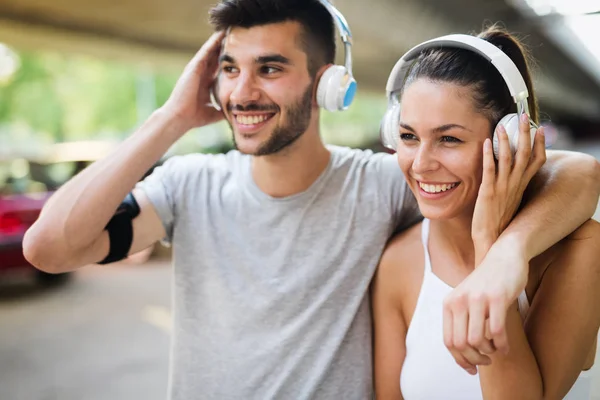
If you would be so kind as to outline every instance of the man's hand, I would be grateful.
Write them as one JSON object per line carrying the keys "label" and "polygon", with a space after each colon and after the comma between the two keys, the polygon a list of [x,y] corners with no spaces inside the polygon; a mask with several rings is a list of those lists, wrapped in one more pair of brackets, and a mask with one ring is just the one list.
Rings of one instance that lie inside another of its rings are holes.
{"label": "man's hand", "polygon": [[520,205],[525,189],[533,177],[546,161],[545,144],[542,126],[537,131],[532,152],[530,144],[530,126],[527,114],[522,114],[519,123],[519,135],[518,146],[514,162],[512,156],[507,134],[503,127],[499,128],[496,133],[499,143],[498,165],[497,169],[494,161],[491,143],[488,138],[484,146],[483,167],[482,181],[474,211],[472,226],[472,237],[475,243],[477,265],[491,246],[510,222]]}
{"label": "man's hand", "polygon": [[458,364],[470,373],[476,374],[476,365],[489,365],[491,359],[484,354],[490,354],[497,350],[507,353],[509,349],[505,324],[507,311],[525,287],[528,275],[528,262],[520,251],[518,242],[511,245],[506,241],[503,246],[492,247],[480,265],[445,298],[444,305],[444,342]]}
{"label": "man's hand", "polygon": [[177,82],[168,100],[162,108],[162,110],[175,117],[186,127],[186,131],[193,128],[207,125],[223,119],[223,113],[211,106],[210,97],[210,89],[213,84],[218,67],[221,44],[226,32],[217,32],[212,35],[187,65]]}
{"label": "man's hand", "polygon": [[513,161],[506,132],[502,126],[497,131],[499,142],[499,153],[497,169],[494,160],[491,141],[486,139],[484,147],[482,182],[474,211],[472,226],[472,235],[475,247],[475,271],[456,288],[444,301],[444,341],[457,363],[471,373],[476,373],[476,365],[488,365],[491,359],[484,354],[490,354],[498,349],[508,351],[505,328],[506,313],[525,286],[528,273],[528,261],[523,254],[512,248],[497,249],[486,255],[501,233],[510,222],[518,208],[527,185],[546,160],[543,128],[539,128],[536,135],[532,152],[530,144],[530,127],[527,115],[523,114],[519,124],[520,135],[515,160]]}

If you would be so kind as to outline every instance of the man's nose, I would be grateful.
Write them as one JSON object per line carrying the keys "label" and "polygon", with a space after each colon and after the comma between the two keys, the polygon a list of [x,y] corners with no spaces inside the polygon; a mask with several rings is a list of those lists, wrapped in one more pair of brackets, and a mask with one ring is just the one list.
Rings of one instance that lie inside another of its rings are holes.
{"label": "man's nose", "polygon": [[233,91],[230,96],[230,103],[233,105],[241,105],[249,103],[258,101],[260,98],[260,92],[256,86],[256,79],[252,74],[242,73],[236,78],[235,87]]}

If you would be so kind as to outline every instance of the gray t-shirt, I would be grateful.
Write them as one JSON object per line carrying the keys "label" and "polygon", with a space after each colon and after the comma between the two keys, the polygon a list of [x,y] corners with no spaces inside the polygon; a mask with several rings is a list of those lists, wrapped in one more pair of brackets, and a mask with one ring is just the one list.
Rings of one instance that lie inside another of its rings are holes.
{"label": "gray t-shirt", "polygon": [[326,169],[307,191],[285,198],[272,198],[257,187],[251,175],[251,158],[236,151],[218,155],[197,154],[172,158],[140,184],[159,214],[167,232],[167,241],[172,243],[174,262],[174,326],[169,394],[171,400],[214,399],[266,400],[271,399],[369,399],[372,394],[372,354],[369,285],[386,242],[398,226],[411,224],[420,218],[416,204],[394,157],[387,154],[329,146],[332,156]]}

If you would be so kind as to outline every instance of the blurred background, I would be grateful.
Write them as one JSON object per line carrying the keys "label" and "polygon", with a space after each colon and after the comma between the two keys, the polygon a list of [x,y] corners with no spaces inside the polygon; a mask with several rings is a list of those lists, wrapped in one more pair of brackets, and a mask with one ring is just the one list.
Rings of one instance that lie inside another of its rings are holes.
{"label": "blurred background", "polygon": [[[0,400],[163,399],[166,393],[170,334],[170,254],[159,245],[118,264],[102,267],[88,267],[74,274],[46,275],[25,264],[21,254],[22,235],[53,191],[88,165],[107,154],[165,101],[185,64],[211,33],[206,14],[216,0],[86,0],[0,0]],[[339,0],[334,3],[346,17],[354,34],[354,70],[360,92],[348,112],[323,114],[323,138],[329,143],[381,150],[378,140],[379,122],[386,108],[385,83],[392,66],[405,51],[424,40],[450,33],[477,33],[488,23],[499,22],[523,39],[535,59],[534,78],[548,143],[552,148],[577,150],[600,157],[600,0],[368,0]],[[232,148],[227,124],[221,123],[190,132],[168,151],[160,162],[173,155],[194,152],[223,152]],[[594,399],[600,400],[600,377],[595,376]]]}

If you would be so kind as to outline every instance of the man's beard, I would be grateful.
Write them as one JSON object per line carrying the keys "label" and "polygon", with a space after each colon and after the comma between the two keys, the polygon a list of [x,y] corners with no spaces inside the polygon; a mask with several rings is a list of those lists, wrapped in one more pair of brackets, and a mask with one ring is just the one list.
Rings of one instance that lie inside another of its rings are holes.
{"label": "man's beard", "polygon": [[[263,156],[274,154],[293,144],[307,129],[310,122],[312,107],[312,82],[298,101],[285,109],[285,113],[286,121],[284,125],[277,125],[271,135],[265,143],[261,144],[257,150],[250,155]],[[230,111],[234,109],[238,111],[277,111],[276,106],[267,106],[255,104],[251,104],[244,106],[238,105],[230,107]],[[230,122],[232,129],[232,137],[235,148],[239,150],[233,130]]]}

